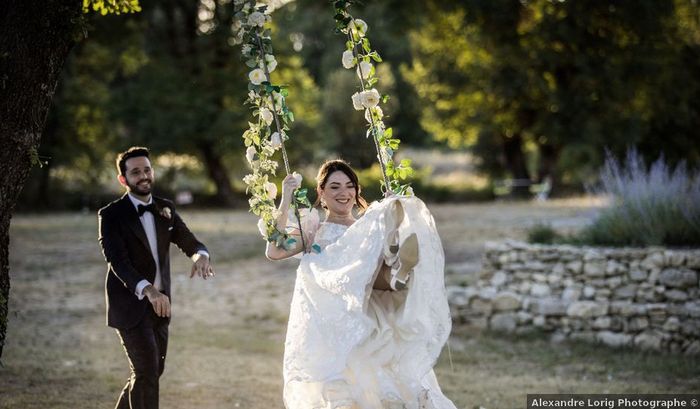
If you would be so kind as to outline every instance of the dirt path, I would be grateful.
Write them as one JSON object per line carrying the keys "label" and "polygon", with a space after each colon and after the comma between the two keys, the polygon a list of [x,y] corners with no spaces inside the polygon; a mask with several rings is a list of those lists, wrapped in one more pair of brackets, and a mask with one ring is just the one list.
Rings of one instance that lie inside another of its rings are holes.
{"label": "dirt path", "polygon": [[[254,217],[244,211],[216,212],[185,212],[184,217],[190,227],[210,247],[218,274],[214,281],[189,280],[190,261],[173,249],[173,312],[168,359],[161,387],[161,407],[170,409],[211,408],[281,408],[281,363],[285,329],[296,261],[272,263],[262,257],[263,242],[258,236]],[[8,339],[0,372],[0,408],[111,408],[129,372],[115,332],[104,326],[103,284],[105,268],[96,239],[96,219],[94,215],[56,214],[15,217],[12,224],[11,265],[12,282]],[[574,344],[553,345],[541,337],[528,338],[478,334],[467,328],[456,328],[451,341],[454,370],[444,353],[436,369],[445,393],[461,408],[504,408],[521,407],[526,392],[691,391],[700,376],[697,367],[679,358],[662,358],[625,351],[621,352]],[[478,268],[483,242],[503,238],[522,238],[527,227],[540,220],[564,229],[577,228],[589,218],[595,204],[570,201],[542,204],[508,204],[431,206],[445,247],[449,279],[455,281]]]}

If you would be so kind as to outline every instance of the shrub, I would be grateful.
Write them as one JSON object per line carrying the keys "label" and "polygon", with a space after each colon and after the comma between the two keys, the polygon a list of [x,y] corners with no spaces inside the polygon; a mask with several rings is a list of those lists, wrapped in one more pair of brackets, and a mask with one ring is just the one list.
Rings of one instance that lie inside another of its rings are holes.
{"label": "shrub", "polygon": [[527,231],[528,242],[532,243],[547,244],[553,244],[559,242],[563,240],[562,236],[551,227],[551,225],[543,223],[537,223],[529,228]]}
{"label": "shrub", "polygon": [[624,165],[620,163],[609,153],[600,176],[602,192],[612,199],[612,206],[602,211],[595,221],[580,233],[581,242],[596,245],[633,246],[665,245],[670,246],[700,246],[700,175],[699,171],[689,172],[683,162],[673,169],[667,164],[662,156],[647,169],[643,159],[635,149],[629,149]]}

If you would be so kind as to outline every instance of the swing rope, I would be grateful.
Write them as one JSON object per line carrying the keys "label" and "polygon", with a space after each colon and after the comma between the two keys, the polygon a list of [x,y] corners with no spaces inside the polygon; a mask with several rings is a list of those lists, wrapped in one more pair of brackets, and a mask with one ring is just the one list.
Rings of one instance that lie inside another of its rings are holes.
{"label": "swing rope", "polygon": [[[277,132],[279,133],[281,145],[281,149],[285,170],[287,176],[291,174],[289,162],[285,147],[285,143],[283,135],[283,130],[281,126],[275,103],[275,99],[272,94],[273,91],[271,89],[269,96],[272,107],[272,112]],[[260,37],[257,33],[255,34],[258,46],[258,49],[263,67],[263,71],[267,82],[271,84],[271,77],[265,57],[264,47]],[[297,201],[293,199],[291,205],[294,210],[294,214],[297,220],[299,232],[302,244],[302,248],[306,250],[306,245],[301,223],[301,219]]]}
{"label": "swing rope", "polygon": [[[369,113],[372,138],[374,143],[377,154],[377,158],[381,169],[386,192],[391,192],[390,184],[386,169],[384,155],[379,145],[376,122],[373,114],[369,108],[365,111]],[[353,42],[353,54],[357,61],[360,62],[360,57],[358,49],[358,44],[353,41],[351,30],[349,28],[347,31],[348,40]],[[359,79],[362,92],[366,91],[363,79],[364,78],[364,74],[362,70],[362,66],[358,63]]]}
{"label": "swing rope", "polygon": [[[272,112],[277,131],[280,135],[281,143],[281,148],[286,174],[287,175],[291,174],[288,158],[285,147],[284,140],[282,136],[282,130],[277,112],[277,108],[275,105],[275,101],[272,95],[272,90],[269,96],[271,102],[272,108]],[[258,45],[258,49],[263,66],[263,70],[265,74],[266,81],[271,84],[271,78],[267,63],[265,59],[264,47],[260,37],[257,33],[255,34]]]}

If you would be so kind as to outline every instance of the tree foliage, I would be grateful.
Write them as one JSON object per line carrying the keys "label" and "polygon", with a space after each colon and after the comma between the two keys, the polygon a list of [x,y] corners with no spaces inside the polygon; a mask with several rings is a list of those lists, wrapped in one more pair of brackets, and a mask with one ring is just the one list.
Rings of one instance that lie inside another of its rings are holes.
{"label": "tree foliage", "polygon": [[[156,152],[195,155],[201,160],[220,203],[232,203],[236,200],[231,177],[242,172],[245,165],[240,137],[247,124],[247,108],[243,104],[247,94],[246,81],[247,69],[239,58],[240,50],[233,42],[233,2],[217,2],[141,0],[142,12],[128,16],[104,17],[91,21],[94,26],[88,39],[71,58],[65,71],[59,97],[51,112],[52,135],[39,154],[49,162],[42,180],[54,174],[54,184],[66,175],[54,169],[70,169],[71,174],[99,176],[113,171],[111,164],[114,153],[132,144],[147,145]],[[293,93],[289,103],[300,116],[293,126],[301,135],[298,145],[289,151],[293,160],[308,161],[313,145],[306,143],[314,137],[318,119],[318,91],[313,80],[305,71],[299,58],[283,50],[277,72],[284,83],[301,91]],[[92,181],[83,181],[85,187],[100,186]]]}
{"label": "tree foliage", "polygon": [[[580,186],[596,175],[605,147],[620,156],[629,145],[636,145],[648,161],[663,152],[672,165],[685,158],[692,165],[700,162],[695,128],[700,127],[700,80],[700,9],[697,0],[611,2],[468,0],[457,2],[381,0],[352,5],[370,26],[373,45],[384,59],[381,89],[392,96],[386,109],[387,123],[406,145],[436,145],[473,151],[481,166],[491,177],[542,180],[549,176],[558,185]],[[142,0],[140,13],[117,16],[89,16],[90,36],[68,63],[39,156],[50,163],[39,176],[54,175],[49,185],[65,179],[89,192],[104,175],[89,172],[108,162],[105,156],[132,143],[150,145],[157,151],[196,155],[205,165],[213,190],[227,191],[245,167],[239,138],[246,126],[245,69],[231,40],[231,2]],[[338,68],[345,39],[334,32],[333,7],[326,1],[296,0],[274,11],[273,40],[279,63],[276,73],[291,90],[290,106],[295,113],[294,134],[298,136],[288,151],[293,163],[301,165],[339,154],[362,168],[376,161],[371,141],[365,138],[364,122],[349,112],[349,95],[358,90],[352,75]],[[95,0],[89,6],[99,8],[133,3]],[[70,177],[56,169],[74,169]]]}
{"label": "tree foliage", "polygon": [[[466,0],[446,10],[443,2],[428,2],[424,21],[412,32],[413,64],[405,73],[423,101],[422,124],[433,136],[455,148],[470,147],[480,155],[484,168],[496,175],[504,168],[517,177],[512,159],[527,154],[533,159],[524,175],[538,179],[548,175],[566,182],[580,181],[601,163],[604,146],[621,153],[629,145],[639,145],[649,157],[664,151],[674,162],[684,157],[697,164],[700,159],[700,149],[688,143],[699,123],[700,111],[693,103],[700,95],[700,85],[696,79],[700,70],[700,33],[698,4],[694,1],[659,2],[655,1],[589,2],[536,0],[523,2]],[[508,143],[518,139],[519,154],[509,157]]]}
{"label": "tree foliage", "polygon": [[94,11],[98,12],[103,16],[111,13],[115,14],[128,13],[132,13],[141,11],[139,0],[83,0],[83,12],[86,13],[90,11]]}

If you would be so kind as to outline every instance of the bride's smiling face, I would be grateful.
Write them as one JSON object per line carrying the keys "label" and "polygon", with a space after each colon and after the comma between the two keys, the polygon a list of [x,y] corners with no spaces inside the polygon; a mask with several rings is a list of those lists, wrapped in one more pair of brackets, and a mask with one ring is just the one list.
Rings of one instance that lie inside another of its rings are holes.
{"label": "bride's smiling face", "polygon": [[346,215],[350,213],[356,201],[355,185],[347,175],[343,171],[337,170],[329,175],[324,188],[320,189],[319,193],[329,212],[336,215]]}

